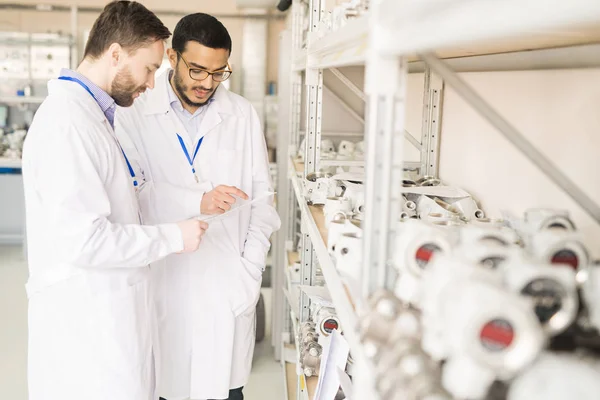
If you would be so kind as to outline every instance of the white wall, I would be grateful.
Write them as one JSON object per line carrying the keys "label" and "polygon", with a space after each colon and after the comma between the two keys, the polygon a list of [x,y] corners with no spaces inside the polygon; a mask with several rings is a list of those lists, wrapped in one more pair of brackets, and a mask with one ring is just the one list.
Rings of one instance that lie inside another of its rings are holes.
{"label": "white wall", "polygon": [[[597,110],[600,103],[600,69],[581,70],[466,73],[461,75],[470,84],[504,116],[590,196],[600,201],[600,157],[600,115]],[[449,184],[459,185],[480,199],[483,207],[491,216],[499,216],[502,209],[520,215],[528,207],[555,207],[568,209],[578,226],[585,234],[589,248],[596,256],[600,256],[600,227],[562,191],[546,177],[492,127],[466,104],[452,89],[447,87],[444,102],[441,142],[440,177]]]}
{"label": "white wall", "polygon": [[[65,12],[11,11],[5,10],[0,10],[0,31],[45,32],[54,32],[61,31],[65,33],[71,33],[70,13]],[[167,2],[156,0],[141,0],[142,3],[155,12],[164,11],[179,11],[183,13],[204,12],[216,15],[236,15],[244,12],[235,6],[235,0],[174,0]],[[272,20],[268,22],[267,71],[267,81],[277,81],[278,39],[279,32],[284,28],[285,22],[281,20]],[[233,48],[231,63],[236,71],[240,71],[242,67],[242,57],[243,19],[235,18],[220,18],[221,22],[226,26],[232,38]],[[0,4],[12,3],[27,4],[36,4],[45,3],[68,6],[75,4],[88,7],[102,7],[110,1],[104,0],[51,0],[47,2],[41,2],[37,0],[18,0],[14,1],[0,0]],[[90,29],[98,15],[93,13],[78,13],[78,30],[79,34],[77,40],[82,41],[82,32]],[[173,16],[166,16],[159,13],[159,17],[172,32],[181,17]],[[239,92],[241,85],[241,74],[234,73],[232,77],[232,90]],[[274,9],[273,14],[280,13]]]}

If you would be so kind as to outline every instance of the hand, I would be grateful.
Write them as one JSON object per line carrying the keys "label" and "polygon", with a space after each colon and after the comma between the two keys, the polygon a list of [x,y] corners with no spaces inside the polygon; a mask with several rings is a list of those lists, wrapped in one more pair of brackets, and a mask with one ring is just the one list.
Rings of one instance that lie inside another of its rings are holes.
{"label": "hand", "polygon": [[201,243],[202,237],[208,228],[208,223],[194,219],[189,220],[183,221],[177,224],[180,229],[182,233],[184,248],[180,253],[188,253],[196,251]]}
{"label": "hand", "polygon": [[231,186],[221,185],[203,195],[200,208],[201,214],[207,215],[222,214],[231,209],[231,205],[235,203],[234,195],[245,200],[249,199],[248,195],[238,188]]}

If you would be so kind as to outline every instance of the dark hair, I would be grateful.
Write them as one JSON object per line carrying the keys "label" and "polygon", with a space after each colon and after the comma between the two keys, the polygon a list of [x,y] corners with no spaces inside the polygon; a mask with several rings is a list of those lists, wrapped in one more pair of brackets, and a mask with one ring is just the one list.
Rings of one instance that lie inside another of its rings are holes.
{"label": "dark hair", "polygon": [[177,24],[174,31],[172,42],[172,48],[182,54],[185,50],[187,42],[191,41],[195,41],[204,46],[214,49],[227,49],[231,55],[232,45],[232,40],[227,30],[223,24],[213,16],[202,13],[195,13],[183,17]]}
{"label": "dark hair", "polygon": [[159,20],[157,16],[141,4],[134,1],[113,1],[106,6],[92,27],[84,53],[84,57],[98,58],[108,50],[113,43],[118,43],[130,53],[140,48],[160,40],[167,40],[171,34],[168,28]]}

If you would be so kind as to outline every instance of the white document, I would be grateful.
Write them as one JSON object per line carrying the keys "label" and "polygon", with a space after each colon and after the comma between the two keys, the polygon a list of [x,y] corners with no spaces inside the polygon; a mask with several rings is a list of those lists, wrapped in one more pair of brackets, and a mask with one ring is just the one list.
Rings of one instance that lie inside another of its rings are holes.
{"label": "white document", "polygon": [[346,340],[337,330],[333,330],[323,348],[321,363],[320,374],[315,395],[315,399],[324,400],[334,400],[340,386],[340,377],[337,369],[345,370],[349,353],[349,346]]}
{"label": "white document", "polygon": [[248,207],[257,202],[275,194],[275,192],[266,192],[250,200],[245,200],[237,198],[235,202],[230,210],[222,214],[213,215],[207,216],[200,216],[198,219],[205,222],[210,223],[222,220],[229,217],[235,213],[243,208]]}

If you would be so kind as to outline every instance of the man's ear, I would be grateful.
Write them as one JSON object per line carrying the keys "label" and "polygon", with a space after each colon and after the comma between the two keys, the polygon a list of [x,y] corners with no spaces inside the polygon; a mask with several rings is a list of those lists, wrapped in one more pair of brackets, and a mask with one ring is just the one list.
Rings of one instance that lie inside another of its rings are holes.
{"label": "man's ear", "polygon": [[167,50],[167,54],[171,67],[171,68],[175,69],[177,64],[178,59],[178,55],[176,51],[174,49],[170,48],[168,49]]}
{"label": "man's ear", "polygon": [[108,53],[110,57],[112,67],[113,66],[117,66],[122,57],[123,49],[121,45],[117,43],[112,43],[108,49]]}

